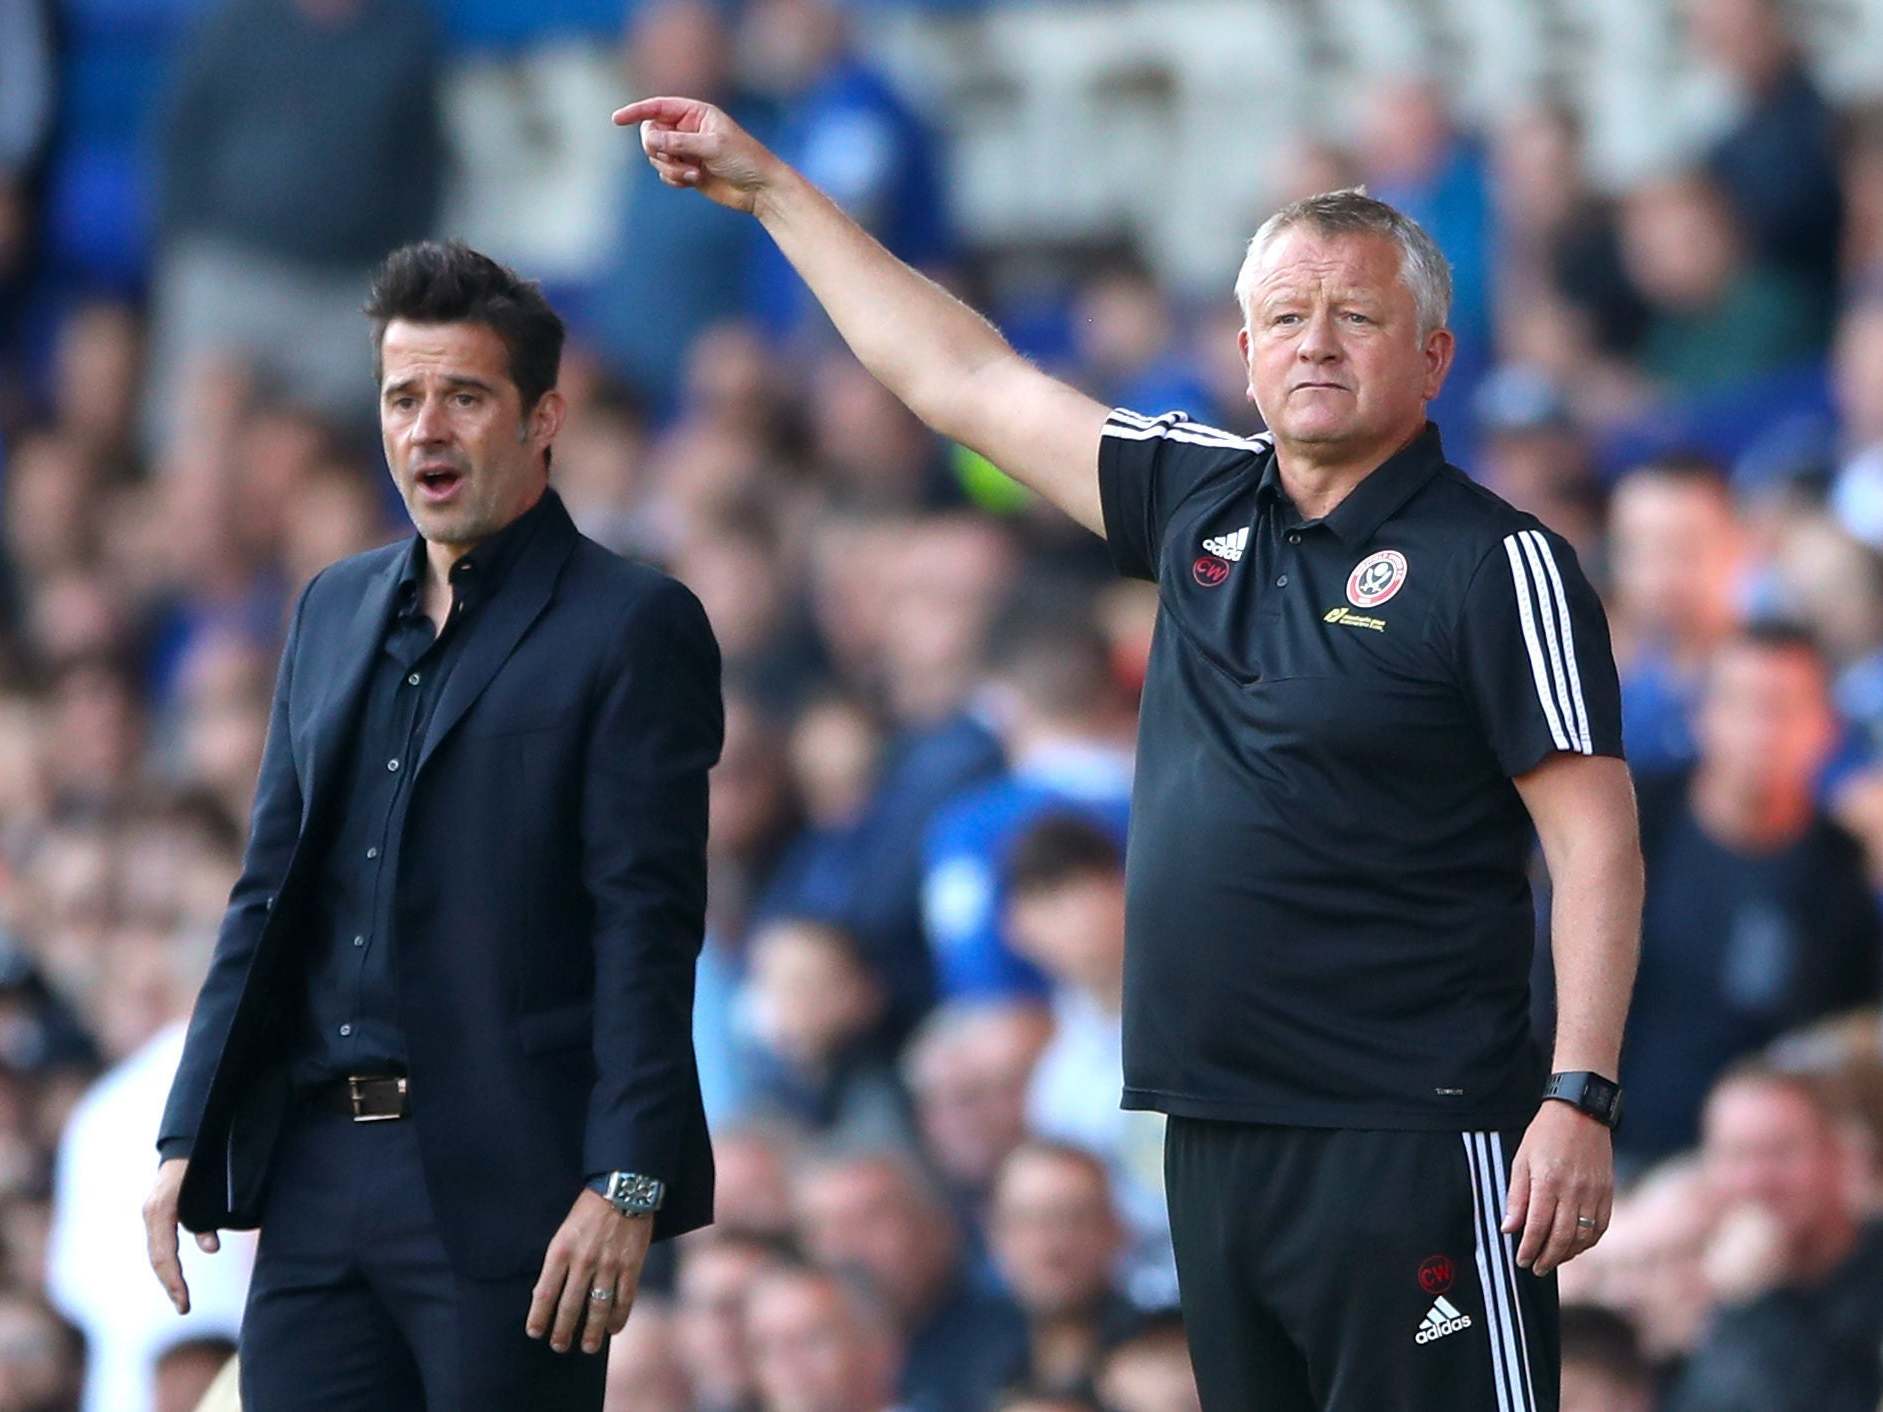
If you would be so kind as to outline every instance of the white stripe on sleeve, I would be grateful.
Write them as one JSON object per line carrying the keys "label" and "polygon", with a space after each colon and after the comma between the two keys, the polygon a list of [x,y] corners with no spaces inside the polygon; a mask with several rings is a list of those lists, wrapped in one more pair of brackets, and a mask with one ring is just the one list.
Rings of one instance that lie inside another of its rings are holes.
{"label": "white stripe on sleeve", "polygon": [[1541,644],[1538,638],[1530,594],[1530,585],[1523,554],[1517,543],[1517,535],[1505,536],[1503,542],[1510,565],[1522,632],[1528,652],[1537,695],[1558,750],[1568,751],[1575,748],[1565,733],[1557,711]]}
{"label": "white stripe on sleeve", "polygon": [[1569,694],[1559,636],[1557,607],[1546,586],[1546,576],[1530,531],[1518,535],[1529,566],[1532,586],[1535,592],[1537,613],[1542,625],[1551,668],[1551,678],[1554,695],[1572,750],[1581,751],[1581,742]]}
{"label": "white stripe on sleeve", "polygon": [[1548,539],[1537,530],[1525,532],[1540,553],[1547,572],[1560,621],[1569,688],[1574,707],[1576,727],[1582,754],[1594,754],[1587,711],[1582,691],[1571,617],[1565,589]]}

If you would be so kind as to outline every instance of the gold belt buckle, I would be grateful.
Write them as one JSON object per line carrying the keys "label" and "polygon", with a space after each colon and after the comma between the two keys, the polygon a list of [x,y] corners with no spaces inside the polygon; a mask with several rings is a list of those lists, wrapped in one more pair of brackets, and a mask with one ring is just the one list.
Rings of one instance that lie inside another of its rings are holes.
{"label": "gold belt buckle", "polygon": [[385,1121],[403,1117],[408,1081],[404,1075],[395,1079],[399,1101],[396,1111],[373,1113],[363,1111],[366,1095],[365,1085],[374,1082],[386,1082],[349,1075],[347,1081],[353,1121],[357,1123]]}

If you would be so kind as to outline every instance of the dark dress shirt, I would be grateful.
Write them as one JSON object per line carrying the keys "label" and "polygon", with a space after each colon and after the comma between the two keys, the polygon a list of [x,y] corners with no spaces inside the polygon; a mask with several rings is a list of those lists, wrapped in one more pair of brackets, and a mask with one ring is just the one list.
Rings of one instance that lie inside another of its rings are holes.
{"label": "dark dress shirt", "polygon": [[347,1076],[405,1072],[407,1047],[400,1026],[392,947],[396,845],[410,797],[411,766],[419,757],[443,685],[485,616],[478,611],[500,591],[505,572],[542,518],[542,500],[536,506],[458,560],[450,571],[452,606],[441,630],[422,609],[427,542],[415,536],[371,676],[317,878],[317,911],[310,921],[300,1033],[293,1047],[292,1073],[298,1087]]}

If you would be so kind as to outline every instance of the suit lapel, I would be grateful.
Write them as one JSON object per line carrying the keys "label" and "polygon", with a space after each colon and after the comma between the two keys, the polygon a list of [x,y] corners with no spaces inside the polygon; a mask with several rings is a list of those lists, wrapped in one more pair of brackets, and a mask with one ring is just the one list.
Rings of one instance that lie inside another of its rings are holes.
{"label": "suit lapel", "polygon": [[490,682],[550,600],[563,565],[578,538],[574,525],[554,491],[548,491],[544,517],[491,599],[476,610],[481,619],[445,683],[416,766],[421,771],[441,743]]}
{"label": "suit lapel", "polygon": [[307,775],[310,783],[303,809],[303,823],[313,817],[315,802],[323,798],[335,766],[344,759],[347,736],[358,723],[366,684],[381,644],[410,547],[408,539],[368,581],[341,642],[338,666],[316,711],[308,746]]}

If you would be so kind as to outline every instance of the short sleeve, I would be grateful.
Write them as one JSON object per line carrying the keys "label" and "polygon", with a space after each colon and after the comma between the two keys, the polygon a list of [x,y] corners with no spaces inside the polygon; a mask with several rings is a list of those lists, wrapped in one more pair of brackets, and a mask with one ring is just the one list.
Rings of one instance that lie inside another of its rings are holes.
{"label": "short sleeve", "polygon": [[1530,770],[1554,752],[1621,756],[1620,693],[1605,612],[1567,542],[1546,529],[1531,527],[1509,533],[1481,559],[1468,588],[1452,641],[1458,674],[1476,708],[1503,772],[1512,777]]}
{"label": "short sleeve", "polygon": [[1181,411],[1151,418],[1124,409],[1112,409],[1102,429],[1099,450],[1099,481],[1106,540],[1115,566],[1122,575],[1156,581],[1160,552],[1171,512],[1194,487],[1267,449],[1264,438],[1247,438],[1191,421]]}

